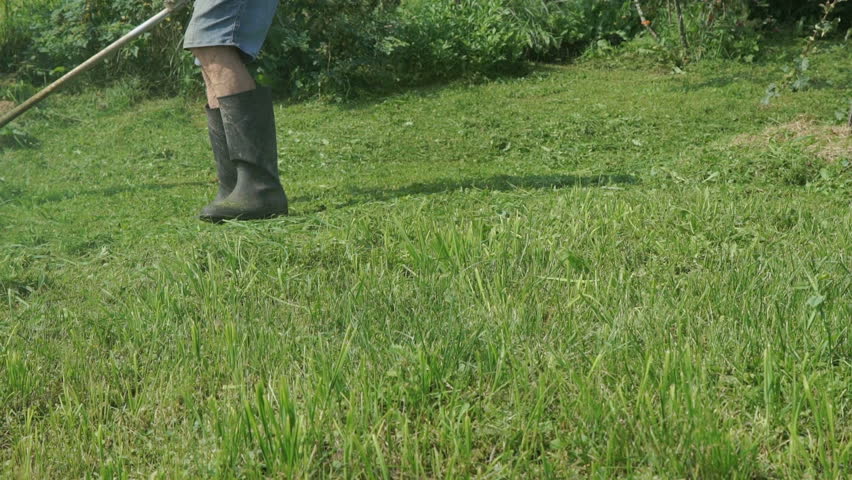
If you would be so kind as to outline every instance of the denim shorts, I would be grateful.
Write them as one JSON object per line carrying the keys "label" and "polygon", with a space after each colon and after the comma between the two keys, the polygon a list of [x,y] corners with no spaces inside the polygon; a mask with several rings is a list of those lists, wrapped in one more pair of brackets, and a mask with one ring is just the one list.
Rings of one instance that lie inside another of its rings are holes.
{"label": "denim shorts", "polygon": [[273,20],[279,1],[275,0],[196,0],[191,18],[184,39],[184,49],[214,46],[233,46],[238,48],[247,59],[254,59],[259,53]]}

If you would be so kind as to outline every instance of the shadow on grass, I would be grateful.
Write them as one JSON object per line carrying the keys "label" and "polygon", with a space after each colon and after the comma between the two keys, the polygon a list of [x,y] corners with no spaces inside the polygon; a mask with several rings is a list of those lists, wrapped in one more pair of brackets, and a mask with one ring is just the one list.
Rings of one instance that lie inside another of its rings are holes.
{"label": "shadow on grass", "polygon": [[[438,97],[445,90],[463,87],[480,86],[511,80],[521,79],[537,74],[543,75],[558,71],[560,66],[542,63],[526,63],[508,69],[488,72],[477,72],[467,75],[459,73],[417,82],[405,83],[397,85],[377,83],[361,88],[355,88],[341,95],[334,103],[343,111],[355,111],[368,109],[380,104],[397,100],[426,99]],[[300,103],[304,100],[296,98],[277,97],[275,98],[293,103]]]}
{"label": "shadow on grass", "polygon": [[[420,182],[393,189],[386,189],[379,187],[364,188],[354,187],[347,189],[349,200],[329,206],[323,205],[302,213],[313,213],[331,208],[338,209],[369,202],[383,201],[412,196],[439,194],[466,190],[503,191],[554,189],[574,187],[602,187],[612,185],[629,185],[639,183],[639,179],[631,175],[617,174],[589,175],[585,176],[555,174],[553,175],[499,175],[483,178],[455,179],[440,179],[430,182]],[[90,189],[71,192],[60,192],[52,193],[33,199],[31,203],[37,205],[58,202],[86,196],[109,197],[125,193],[146,192],[153,192],[185,187],[210,186],[211,182],[195,181],[196,182],[150,183],[134,185],[113,186],[99,189]],[[291,198],[295,202],[321,201],[323,195],[308,194]]]}
{"label": "shadow on grass", "polygon": [[[552,174],[554,175],[499,175],[483,178],[455,179],[440,179],[430,182],[420,182],[394,189],[350,187],[346,193],[355,198],[335,205],[331,208],[342,208],[373,201],[384,201],[411,196],[438,194],[467,190],[500,191],[555,189],[574,187],[601,187],[613,185],[630,185],[639,183],[638,178],[631,175],[621,174],[608,174],[580,176],[576,175]],[[320,200],[321,196],[308,194],[292,198],[297,202]],[[313,211],[321,211],[327,208],[323,205]]]}
{"label": "shadow on grass", "polygon": [[109,197],[125,193],[148,192],[153,192],[185,187],[212,185],[211,182],[197,181],[192,182],[158,183],[148,183],[133,185],[112,186],[99,189],[90,189],[71,192],[60,192],[52,193],[35,198],[32,203],[36,205],[58,202],[85,196],[90,196]]}

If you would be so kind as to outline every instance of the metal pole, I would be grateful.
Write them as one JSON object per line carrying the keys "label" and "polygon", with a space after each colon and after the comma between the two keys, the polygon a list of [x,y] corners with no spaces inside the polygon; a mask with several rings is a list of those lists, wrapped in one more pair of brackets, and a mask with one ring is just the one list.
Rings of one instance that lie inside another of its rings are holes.
{"label": "metal pole", "polygon": [[0,118],[0,129],[46,98],[75,77],[88,70],[116,51],[156,26],[172,14],[187,4],[187,0],[180,0],[175,2],[174,6],[165,9],[104,49],[26,101]]}

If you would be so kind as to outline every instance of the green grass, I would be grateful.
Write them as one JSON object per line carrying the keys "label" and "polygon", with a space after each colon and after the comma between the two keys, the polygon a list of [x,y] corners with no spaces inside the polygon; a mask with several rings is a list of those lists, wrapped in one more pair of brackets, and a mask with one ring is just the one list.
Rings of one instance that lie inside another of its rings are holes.
{"label": "green grass", "polygon": [[767,83],[778,78],[780,62],[751,66],[728,63],[700,63],[684,75],[613,65],[606,61],[541,69],[526,78],[419,90],[356,105],[302,104],[277,106],[282,177],[291,199],[292,216],[271,221],[207,226],[192,217],[216,193],[200,101],[135,99],[131,83],[81,95],[56,97],[4,137],[0,173],[0,476],[44,478],[342,477],[393,478],[847,478],[852,464],[852,357],[850,287],[852,217],[848,157],[825,162],[810,149],[816,138],[744,143],[734,140],[809,115],[817,126],[830,124],[851,95],[847,49],[839,45],[811,61],[822,82],[809,91],[784,95],[767,109],[758,104]]}

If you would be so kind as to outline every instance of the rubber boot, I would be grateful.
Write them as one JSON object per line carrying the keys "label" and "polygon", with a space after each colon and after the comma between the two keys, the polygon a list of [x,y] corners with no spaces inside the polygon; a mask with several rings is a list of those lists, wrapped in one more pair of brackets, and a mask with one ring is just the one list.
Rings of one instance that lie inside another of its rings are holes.
{"label": "rubber boot", "polygon": [[254,90],[219,98],[220,107],[230,160],[237,172],[237,180],[233,191],[223,199],[215,201],[203,209],[200,216],[202,220],[216,222],[227,220],[245,220],[269,218],[289,213],[287,198],[279,178],[276,134],[273,108],[270,90],[259,86]]}
{"label": "rubber boot", "polygon": [[226,137],[220,110],[218,108],[212,109],[207,106],[205,106],[208,122],[208,131],[217,171],[218,185],[218,191],[214,202],[220,201],[224,199],[234,190],[237,180],[237,171],[230,159]]}

